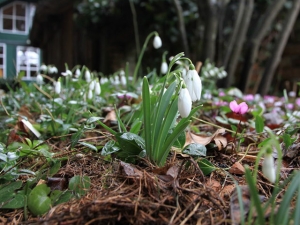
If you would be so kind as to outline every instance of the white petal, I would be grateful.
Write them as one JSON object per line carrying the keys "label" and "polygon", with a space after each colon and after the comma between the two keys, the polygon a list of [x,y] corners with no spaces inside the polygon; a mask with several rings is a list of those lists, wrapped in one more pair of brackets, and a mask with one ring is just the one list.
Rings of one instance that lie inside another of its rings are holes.
{"label": "white petal", "polygon": [[166,74],[168,71],[168,64],[166,62],[162,62],[161,67],[161,72],[162,74]]}
{"label": "white petal", "polygon": [[274,183],[276,179],[276,174],[275,170],[274,159],[272,155],[273,154],[266,154],[263,161],[262,167],[262,171],[264,175],[270,182]]}
{"label": "white petal", "polygon": [[182,88],[180,91],[178,99],[178,110],[181,116],[181,117],[185,118],[188,117],[191,111],[192,105],[192,101],[188,90],[186,89],[188,88]]}
{"label": "white petal", "polygon": [[161,47],[162,46],[162,42],[160,37],[157,35],[154,37],[153,44],[154,48],[157,49]]}
{"label": "white petal", "polygon": [[101,91],[101,87],[99,82],[96,82],[95,87],[95,93],[96,95],[100,95]]}
{"label": "white petal", "polygon": [[197,72],[195,71],[197,70],[194,70],[193,75],[193,89],[196,100],[197,101],[198,99],[198,102],[201,98],[202,87],[202,83],[200,78]]}

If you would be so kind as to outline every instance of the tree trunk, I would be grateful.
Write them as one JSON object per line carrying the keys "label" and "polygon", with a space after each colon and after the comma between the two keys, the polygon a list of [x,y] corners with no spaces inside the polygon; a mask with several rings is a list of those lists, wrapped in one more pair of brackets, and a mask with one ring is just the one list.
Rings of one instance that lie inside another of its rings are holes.
{"label": "tree trunk", "polygon": [[276,42],[272,53],[270,58],[267,63],[262,79],[259,86],[259,92],[262,96],[263,95],[267,94],[268,91],[272,81],[274,74],[275,71],[280,61],[282,54],[287,42],[295,22],[299,13],[300,7],[300,1],[298,0],[294,0],[294,3],[287,15],[283,26],[284,29],[282,30],[280,35]]}
{"label": "tree trunk", "polygon": [[[226,71],[228,71],[229,68],[229,64],[232,53],[233,47],[238,40],[241,41],[240,38],[238,39],[239,32],[241,27],[243,26],[242,21],[245,22],[244,18],[243,20],[245,5],[245,0],[240,0],[240,1],[235,22],[233,31],[231,37],[230,36],[228,47],[227,47],[224,60],[223,65]],[[230,73],[227,73],[227,76],[225,80],[225,87],[228,87],[232,85],[234,74]]]}
{"label": "tree trunk", "polygon": [[233,84],[233,80],[238,63],[241,54],[242,48],[246,38],[246,33],[247,33],[251,18],[254,7],[254,0],[247,0],[246,6],[244,10],[243,17],[238,30],[238,35],[239,39],[234,42],[234,47],[232,53],[230,62],[228,65],[228,73],[229,75],[226,81],[226,86],[228,87],[232,85]]}
{"label": "tree trunk", "polygon": [[178,25],[180,33],[181,40],[182,42],[183,50],[186,56],[188,57],[190,56],[189,51],[188,42],[186,32],[184,20],[182,10],[182,8],[180,4],[179,0],[173,0],[176,9],[178,20]]}
{"label": "tree trunk", "polygon": [[257,26],[250,40],[246,50],[245,56],[245,62],[241,73],[244,77],[241,80],[239,85],[242,91],[245,91],[249,84],[251,76],[253,70],[253,66],[256,60],[258,53],[259,48],[261,41],[265,36],[269,29],[274,19],[275,18],[282,7],[286,0],[276,0],[269,6],[265,14],[261,16],[261,17]]}
{"label": "tree trunk", "polygon": [[210,0],[198,0],[197,2],[199,14],[201,15],[205,14],[204,35],[202,45],[202,56],[200,57],[203,62],[207,59],[212,62],[215,60],[215,52],[216,42],[218,27],[217,8],[217,4],[212,4]]}

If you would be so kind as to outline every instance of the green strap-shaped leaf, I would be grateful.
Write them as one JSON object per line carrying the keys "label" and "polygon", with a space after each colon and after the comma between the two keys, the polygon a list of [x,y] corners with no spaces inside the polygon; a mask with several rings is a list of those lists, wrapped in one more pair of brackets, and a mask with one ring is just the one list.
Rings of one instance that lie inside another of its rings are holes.
{"label": "green strap-shaped leaf", "polygon": [[151,125],[151,118],[150,103],[151,105],[150,98],[150,93],[148,80],[145,76],[143,79],[142,91],[143,107],[144,119],[144,126],[145,140],[146,152],[148,156],[151,156],[152,152],[151,135],[152,130]]}

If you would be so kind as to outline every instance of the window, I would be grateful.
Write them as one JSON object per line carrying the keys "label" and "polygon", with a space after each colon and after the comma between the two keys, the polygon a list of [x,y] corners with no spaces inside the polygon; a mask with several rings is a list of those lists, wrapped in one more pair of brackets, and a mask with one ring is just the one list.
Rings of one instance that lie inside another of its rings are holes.
{"label": "window", "polygon": [[1,22],[0,27],[0,31],[3,32],[19,34],[27,34],[29,29],[30,24],[29,23],[33,17],[35,6],[31,4],[28,4],[24,2],[20,2],[16,1],[1,8],[0,13]]}
{"label": "window", "polygon": [[40,50],[37,48],[32,47],[18,46],[17,49],[17,74],[21,73],[19,72],[24,72],[25,74],[23,78],[25,80],[32,80],[36,77],[39,70],[40,64]]}
{"label": "window", "polygon": [[0,44],[0,78],[6,78],[6,45],[1,43]]}

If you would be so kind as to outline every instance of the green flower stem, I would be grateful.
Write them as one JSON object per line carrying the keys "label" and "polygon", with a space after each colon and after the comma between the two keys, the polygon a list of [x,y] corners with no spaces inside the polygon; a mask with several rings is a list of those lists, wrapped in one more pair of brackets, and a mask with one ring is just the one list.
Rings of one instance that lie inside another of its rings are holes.
{"label": "green flower stem", "polygon": [[159,34],[155,31],[154,31],[150,33],[147,37],[143,45],[143,47],[141,51],[136,65],[135,68],[133,76],[132,84],[134,85],[136,81],[138,72],[140,67],[141,62],[145,51],[148,43],[151,37],[155,35],[157,35]]}

